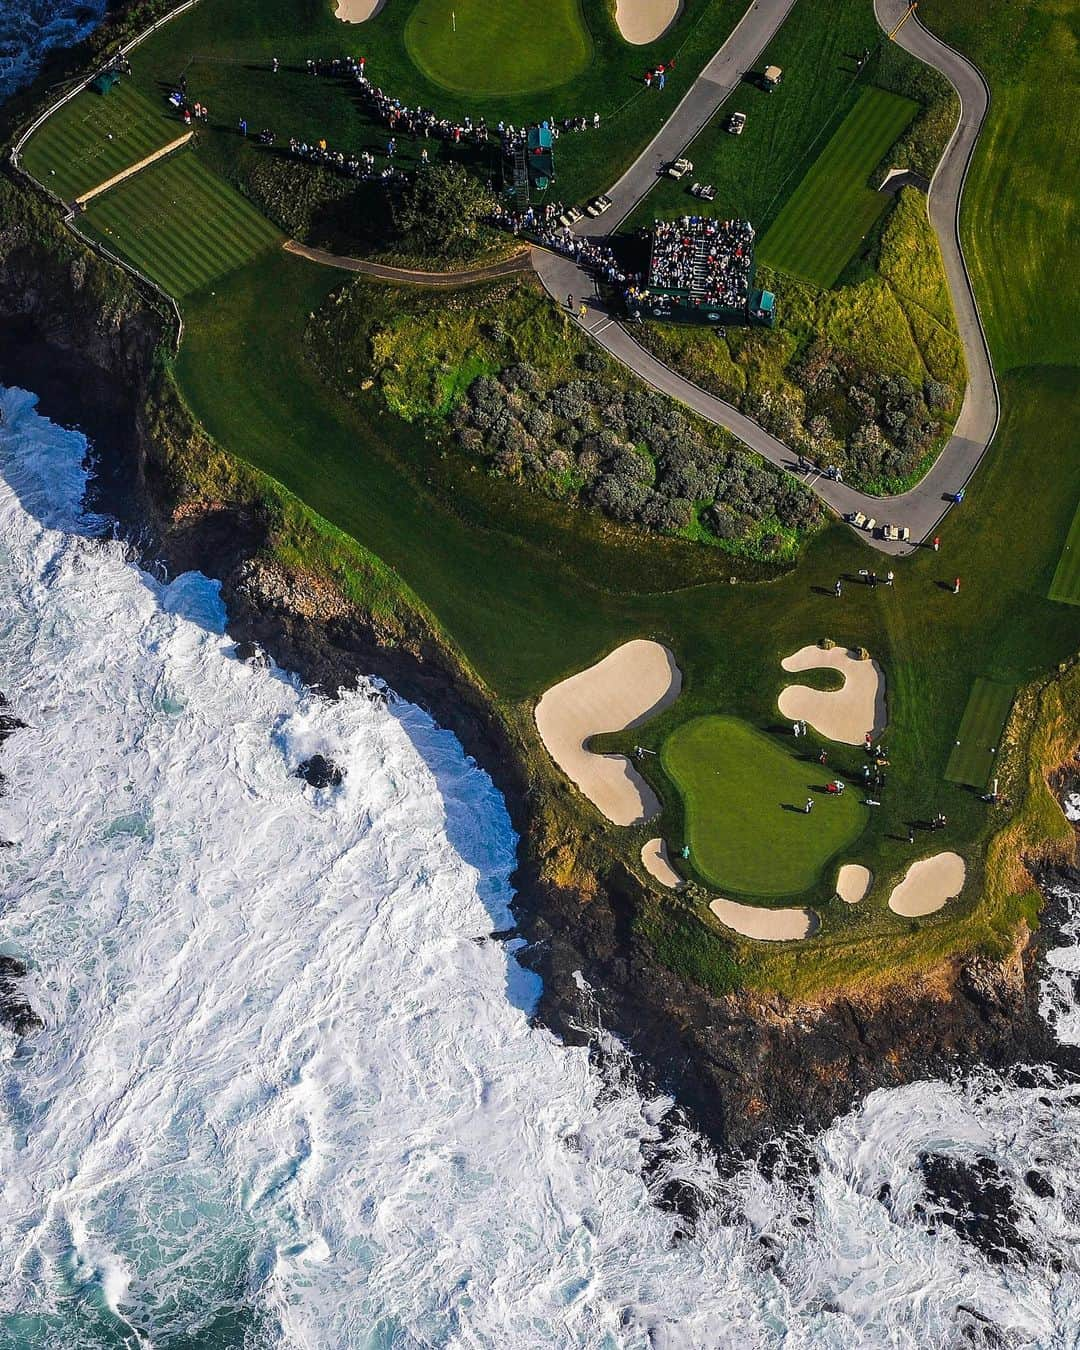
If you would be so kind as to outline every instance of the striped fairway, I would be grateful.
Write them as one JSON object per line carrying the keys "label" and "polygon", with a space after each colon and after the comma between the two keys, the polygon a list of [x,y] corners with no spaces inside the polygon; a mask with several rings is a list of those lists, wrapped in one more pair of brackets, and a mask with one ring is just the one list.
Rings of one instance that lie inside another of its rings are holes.
{"label": "striped fairway", "polygon": [[162,99],[158,106],[126,80],[122,80],[105,96],[86,89],[52,115],[30,139],[22,153],[23,167],[47,187],[68,202],[148,156],[184,132],[183,123]]}
{"label": "striped fairway", "polygon": [[996,751],[1011,708],[1015,692],[1015,687],[978,677],[972,687],[945,773],[946,780],[982,789],[986,787],[996,759]]}
{"label": "striped fairway", "polygon": [[868,179],[919,109],[914,101],[873,87],[864,90],[763,238],[757,253],[760,262],[825,288],[832,286],[890,199],[868,187]]}
{"label": "striped fairway", "polygon": [[1078,505],[1068,536],[1054,574],[1048,594],[1050,599],[1073,605],[1080,605],[1080,505]]}
{"label": "striped fairway", "polygon": [[217,277],[247,263],[260,252],[279,243],[280,236],[273,226],[221,178],[203,164],[193,152],[185,150],[144,170],[91,202],[84,217],[92,232],[174,296],[181,297],[198,290]]}

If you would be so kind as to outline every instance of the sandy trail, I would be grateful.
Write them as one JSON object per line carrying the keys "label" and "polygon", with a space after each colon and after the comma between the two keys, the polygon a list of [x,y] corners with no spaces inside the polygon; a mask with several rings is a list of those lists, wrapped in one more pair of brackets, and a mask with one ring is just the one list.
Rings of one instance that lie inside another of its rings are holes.
{"label": "sandy trail", "polygon": [[617,25],[623,38],[632,45],[644,45],[657,39],[669,29],[682,12],[684,0],[616,0],[615,16]]}
{"label": "sandy trail", "polygon": [[893,912],[905,917],[921,917],[935,912],[961,893],[967,872],[963,858],[954,852],[944,852],[911,864],[903,880],[893,890],[888,903]]}
{"label": "sandy trail", "polygon": [[138,173],[150,165],[179,149],[192,139],[194,132],[189,130],[174,140],[92,188],[74,199],[80,205],[84,205],[97,196]]}
{"label": "sandy trail", "polygon": [[744,936],[762,941],[794,941],[812,936],[819,928],[819,919],[814,911],[804,908],[768,909],[744,904],[718,897],[710,903],[709,909],[725,925]]}
{"label": "sandy trail", "polygon": [[869,891],[873,878],[871,871],[863,865],[855,864],[844,864],[839,869],[836,885],[836,894],[844,903],[855,904],[861,901]]}
{"label": "sandy trail", "polygon": [[610,821],[618,825],[632,825],[652,818],[661,810],[656,796],[625,755],[590,753],[585,743],[594,735],[627,729],[640,724],[673,703],[681,691],[682,675],[669,649],[652,640],[636,639],[624,644],[597,663],[545,691],[535,710],[535,722],[543,743],[558,766]]}
{"label": "sandy trail", "polygon": [[837,669],[846,679],[841,690],[828,691],[816,690],[803,685],[790,685],[779,694],[778,704],[781,714],[792,721],[803,720],[828,739],[847,744],[862,744],[867,731],[872,729],[876,739],[884,731],[887,721],[884,672],[875,660],[858,660],[853,652],[837,647],[827,650],[815,645],[808,645],[782,661],[782,669],[791,672],[820,668]]}
{"label": "sandy trail", "polygon": [[337,0],[335,11],[335,16],[341,21],[351,23],[361,23],[374,17],[379,13],[385,4],[387,0]]}
{"label": "sandy trail", "polygon": [[665,841],[659,838],[655,838],[646,842],[641,851],[641,861],[648,872],[662,885],[671,889],[680,889],[686,882],[672,866]]}

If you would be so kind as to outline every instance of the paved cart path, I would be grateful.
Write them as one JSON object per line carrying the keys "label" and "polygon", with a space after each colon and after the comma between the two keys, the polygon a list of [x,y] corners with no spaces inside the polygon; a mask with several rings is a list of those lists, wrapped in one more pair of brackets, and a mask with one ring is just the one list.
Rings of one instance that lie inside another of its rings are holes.
{"label": "paved cart path", "polygon": [[[876,497],[800,469],[796,453],[730,404],[690,382],[644,350],[627,327],[593,299],[580,324],[596,342],[650,385],[732,433],[767,460],[805,481],[826,505],[839,514],[860,511],[881,521],[909,527],[911,543],[861,536],[881,552],[902,556],[930,537],[950,507],[952,494],[967,484],[996,431],[999,411],[997,388],[959,238],[958,213],[965,177],[989,103],[989,90],[977,68],[911,18],[895,39],[916,58],[939,70],[952,84],[962,105],[959,121],[932,181],[928,199],[929,217],[939,241],[968,370],[968,384],[953,434],[920,484],[895,497]],[[574,228],[578,234],[597,236],[611,232],[649,191],[663,165],[680,155],[756,62],[796,0],[757,0],[697,79],[655,138],[609,192],[613,206],[597,220],[583,218]],[[532,264],[549,293],[561,303],[570,294],[576,301],[597,296],[594,280],[571,260],[541,248],[532,249]],[[890,31],[906,11],[906,0],[875,0],[875,15],[882,29]]]}

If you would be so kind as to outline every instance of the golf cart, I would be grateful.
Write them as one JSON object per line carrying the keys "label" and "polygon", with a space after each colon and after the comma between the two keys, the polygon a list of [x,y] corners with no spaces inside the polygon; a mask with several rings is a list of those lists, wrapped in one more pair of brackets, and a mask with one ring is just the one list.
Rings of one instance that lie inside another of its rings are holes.
{"label": "golf cart", "polygon": [[693,166],[692,162],[685,158],[679,158],[669,164],[665,171],[667,176],[677,180],[682,178],[693,170]]}
{"label": "golf cart", "polygon": [[777,88],[781,81],[782,77],[782,69],[775,65],[770,65],[765,68],[762,79],[762,88],[767,92],[771,92]]}
{"label": "golf cart", "polygon": [[730,134],[737,135],[741,135],[745,127],[747,118],[745,113],[737,111],[731,114],[727,124],[727,130]]}

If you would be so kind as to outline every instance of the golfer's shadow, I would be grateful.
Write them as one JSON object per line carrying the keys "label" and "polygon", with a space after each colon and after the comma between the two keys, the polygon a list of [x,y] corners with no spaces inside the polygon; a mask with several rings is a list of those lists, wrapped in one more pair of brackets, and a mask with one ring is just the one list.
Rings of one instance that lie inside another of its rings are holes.
{"label": "golfer's shadow", "polygon": [[935,584],[936,584],[937,588],[945,591],[952,592],[954,588],[954,583],[950,581],[942,579],[938,579]]}
{"label": "golfer's shadow", "polygon": [[831,588],[822,586],[815,585],[811,587],[812,593],[825,596],[835,596],[835,588]]}
{"label": "golfer's shadow", "polygon": [[807,814],[804,807],[788,803],[781,803],[781,809],[785,811],[800,814]]}

